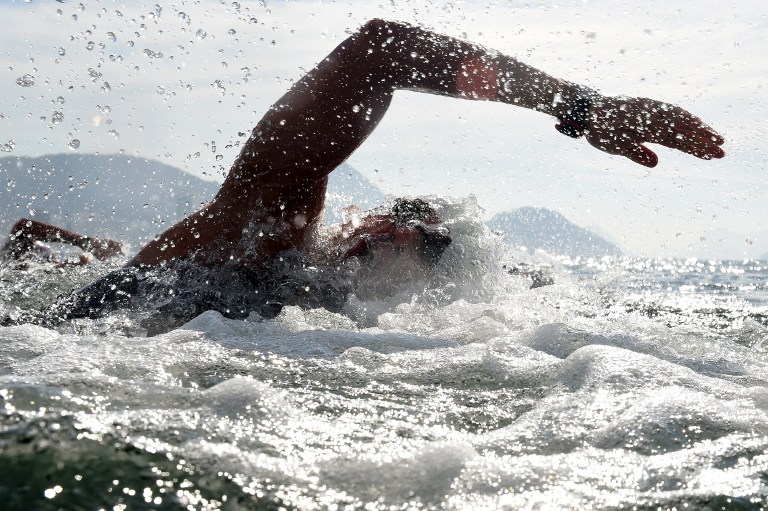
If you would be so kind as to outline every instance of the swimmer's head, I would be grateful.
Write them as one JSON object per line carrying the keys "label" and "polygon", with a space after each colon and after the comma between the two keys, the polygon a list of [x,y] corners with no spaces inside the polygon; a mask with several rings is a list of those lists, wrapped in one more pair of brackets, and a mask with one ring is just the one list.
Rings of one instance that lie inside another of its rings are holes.
{"label": "swimmer's head", "polygon": [[389,295],[393,294],[404,285],[419,279],[437,264],[451,241],[448,229],[439,224],[439,219],[434,209],[423,199],[400,198],[395,200],[389,211],[375,211],[361,219],[343,243],[343,258],[357,257],[362,264],[359,276],[358,295],[374,296]]}

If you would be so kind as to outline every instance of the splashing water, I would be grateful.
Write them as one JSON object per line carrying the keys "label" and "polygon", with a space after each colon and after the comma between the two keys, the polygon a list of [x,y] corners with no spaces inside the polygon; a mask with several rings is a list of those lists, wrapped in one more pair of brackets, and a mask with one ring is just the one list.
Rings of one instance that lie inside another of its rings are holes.
{"label": "splashing water", "polygon": [[35,77],[30,74],[26,74],[16,79],[16,82],[19,86],[24,87],[30,87],[34,85],[35,83]]}
{"label": "splashing water", "polygon": [[[504,269],[517,257],[484,229],[474,202],[441,201],[438,208],[455,238],[433,276],[397,297],[371,303],[352,298],[340,313],[287,306],[271,321],[252,313],[246,320],[230,320],[211,310],[169,333],[146,338],[130,310],[99,320],[77,320],[53,330],[27,325],[0,328],[0,495],[7,509],[109,508],[148,509],[509,509],[662,508],[759,509],[765,505],[768,441],[766,267],[756,262],[699,265],[693,261],[621,259],[579,262],[538,257],[553,268],[555,284],[531,290],[529,280]],[[0,308],[28,308],[88,282],[109,268],[98,267],[58,270],[33,265],[0,270]]]}

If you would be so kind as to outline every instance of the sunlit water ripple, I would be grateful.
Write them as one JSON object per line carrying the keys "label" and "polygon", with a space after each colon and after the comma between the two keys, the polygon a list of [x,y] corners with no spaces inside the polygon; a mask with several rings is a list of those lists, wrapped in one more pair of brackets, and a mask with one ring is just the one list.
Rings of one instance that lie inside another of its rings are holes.
{"label": "sunlit water ripple", "polygon": [[[415,298],[395,305],[352,302],[345,314],[288,307],[275,319],[229,320],[212,311],[169,333],[149,338],[140,336],[130,314],[64,325],[57,331],[29,325],[0,328],[0,498],[4,509],[607,509],[763,509],[768,494],[767,267],[764,262],[721,262],[617,258],[602,260],[552,260],[555,285],[529,290],[526,278],[505,273],[500,262],[485,269],[493,286],[444,302]],[[60,271],[38,268],[27,271],[2,270],[0,307],[23,307],[93,278],[106,268]]]}

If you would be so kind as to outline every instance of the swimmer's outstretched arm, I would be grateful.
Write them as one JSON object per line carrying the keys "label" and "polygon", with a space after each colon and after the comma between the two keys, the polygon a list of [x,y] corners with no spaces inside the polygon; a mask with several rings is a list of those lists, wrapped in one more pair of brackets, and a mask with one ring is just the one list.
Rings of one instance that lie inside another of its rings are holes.
{"label": "swimmer's outstretched arm", "polygon": [[79,248],[86,252],[90,252],[97,258],[101,260],[113,257],[122,254],[122,243],[113,240],[88,237],[53,225],[29,219],[22,218],[15,223],[10,232],[9,238],[4,247],[4,252],[15,258],[19,258],[33,248],[35,241],[65,243]]}
{"label": "swimmer's outstretched arm", "polygon": [[168,229],[140,251],[128,264],[158,264],[195,253],[209,255],[214,244],[221,253],[210,261],[224,261],[239,256],[220,247],[236,247],[248,231],[250,221],[259,221],[288,226],[279,233],[284,246],[301,249],[305,234],[315,224],[323,209],[328,175],[363,143],[385,115],[395,91],[405,89],[472,100],[498,101],[539,111],[559,119],[559,130],[585,136],[594,147],[650,167],[657,164],[657,156],[642,144],[656,143],[706,159],[723,157],[723,138],[696,117],[681,108],[650,99],[605,96],[547,74],[513,58],[471,43],[406,24],[373,19],[344,41],[282,96],[257,124],[212,203]]}
{"label": "swimmer's outstretched arm", "polygon": [[[723,157],[723,138],[699,119],[682,108],[649,99],[604,96],[580,86],[551,76],[513,58],[471,43],[398,22],[372,20],[341,44],[317,66],[300,80],[274,105],[257,126],[233,168],[233,178],[247,177],[248,171],[258,165],[258,174],[282,183],[304,178],[318,178],[330,172],[356,149],[374,129],[385,113],[395,90],[406,89],[467,99],[498,101],[539,111],[560,119],[575,119],[579,130],[593,146],[608,153],[622,155],[642,165],[654,166],[658,159],[643,143],[656,143],[706,159]],[[285,164],[286,155],[302,172],[294,175]]]}

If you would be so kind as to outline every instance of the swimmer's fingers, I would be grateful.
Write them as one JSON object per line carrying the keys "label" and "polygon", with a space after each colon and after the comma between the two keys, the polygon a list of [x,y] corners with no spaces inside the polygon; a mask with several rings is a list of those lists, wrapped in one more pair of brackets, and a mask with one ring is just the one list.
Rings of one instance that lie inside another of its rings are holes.
{"label": "swimmer's fingers", "polygon": [[637,138],[634,132],[619,130],[615,130],[603,133],[600,133],[594,130],[590,130],[586,134],[589,143],[596,148],[609,154],[623,156],[628,158],[634,162],[647,167],[655,167],[658,162],[658,157],[654,152],[642,144],[643,140]]}
{"label": "swimmer's fingers", "polygon": [[610,153],[623,155],[640,164],[651,167],[656,165],[658,159],[654,153],[642,144],[647,142],[659,144],[704,159],[722,158],[725,154],[720,146],[724,143],[724,138],[698,118],[680,107],[645,98],[613,98],[607,97],[596,100],[590,112],[589,127],[586,134],[588,139],[593,146]]}
{"label": "swimmer's fingers", "polygon": [[720,146],[724,143],[724,138],[700,119],[689,112],[679,107],[650,100],[643,100],[642,104],[649,118],[646,140],[652,143],[657,143],[703,159],[722,158],[725,154]]}

